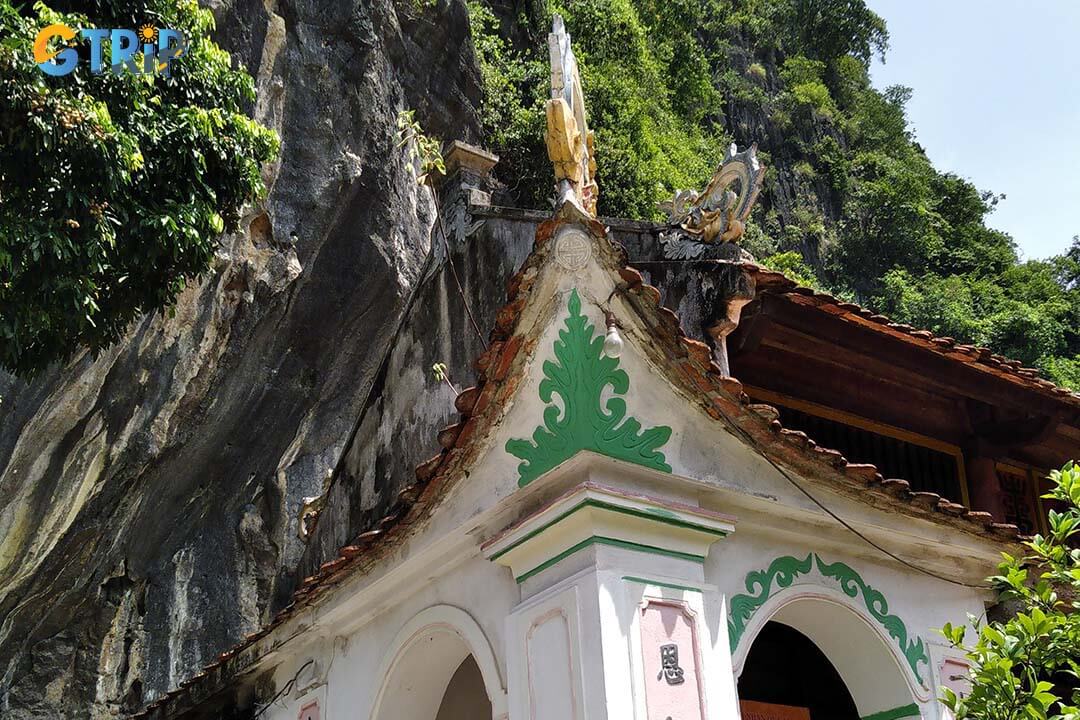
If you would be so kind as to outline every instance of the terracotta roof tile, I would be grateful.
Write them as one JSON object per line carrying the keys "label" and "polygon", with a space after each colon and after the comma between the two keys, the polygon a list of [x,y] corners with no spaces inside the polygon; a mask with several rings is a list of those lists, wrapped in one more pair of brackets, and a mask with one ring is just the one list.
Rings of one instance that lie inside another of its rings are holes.
{"label": "terracotta roof tile", "polygon": [[964,505],[950,501],[943,498],[939,502],[937,508],[940,511],[955,516],[961,516],[969,510]]}
{"label": "terracotta roof tile", "polygon": [[[986,348],[958,343],[955,338],[945,336],[939,337],[927,330],[914,328],[906,324],[892,322],[885,316],[853,303],[838,300],[826,294],[798,286],[781,274],[752,263],[739,263],[756,279],[759,292],[802,299],[801,303],[834,314],[839,311],[840,315],[869,321],[866,327],[914,342],[927,350],[973,367],[979,367],[1001,378],[1021,384],[1034,391],[1063,400],[1074,406],[1080,406],[1080,395],[1040,377],[1038,368],[1023,367],[1022,362],[1004,357]],[[812,296],[813,305],[806,304],[805,297]]]}
{"label": "terracotta roof tile", "polygon": [[856,463],[849,463],[845,469],[846,474],[854,479],[859,479],[867,485],[877,484],[881,483],[883,479],[876,466],[872,464]]}
{"label": "terracotta roof tile", "polygon": [[890,495],[897,498],[906,499],[911,496],[910,489],[910,484],[907,480],[895,478],[888,478],[883,481],[882,488]]}
{"label": "terracotta roof tile", "polygon": [[917,491],[912,491],[910,501],[914,504],[929,509],[936,509],[939,505],[942,498],[939,494],[931,492]]}

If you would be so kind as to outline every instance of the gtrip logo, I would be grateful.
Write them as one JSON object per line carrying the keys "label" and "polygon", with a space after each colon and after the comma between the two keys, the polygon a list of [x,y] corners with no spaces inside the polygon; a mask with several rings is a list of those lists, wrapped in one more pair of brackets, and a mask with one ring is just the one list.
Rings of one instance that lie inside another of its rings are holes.
{"label": "gtrip logo", "polygon": [[[78,37],[89,41],[91,73],[100,74],[106,71],[103,57],[105,40],[109,43],[109,69],[115,74],[131,73],[170,76],[170,63],[187,51],[187,40],[183,33],[170,29],[159,29],[146,23],[136,30],[119,28],[109,29],[82,29],[77,31],[63,24],[53,24],[42,29],[37,35],[33,46],[34,60],[42,71],[53,76],[64,76],[74,71],[79,61],[78,49],[66,45]],[[60,46],[51,51],[50,45]]]}

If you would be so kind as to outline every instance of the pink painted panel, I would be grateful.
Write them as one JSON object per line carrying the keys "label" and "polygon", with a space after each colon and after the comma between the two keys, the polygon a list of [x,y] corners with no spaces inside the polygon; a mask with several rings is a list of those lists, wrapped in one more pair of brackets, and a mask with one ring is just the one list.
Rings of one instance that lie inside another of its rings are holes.
{"label": "pink painted panel", "polygon": [[298,720],[320,720],[320,714],[318,702],[317,700],[305,704],[300,710],[298,716]]}
{"label": "pink painted panel", "polygon": [[952,690],[960,697],[966,697],[971,691],[971,685],[968,675],[970,671],[970,666],[965,660],[953,658],[947,658],[942,661],[940,672],[940,678],[942,684]]}
{"label": "pink painted panel", "polygon": [[705,715],[700,668],[700,657],[693,618],[682,603],[651,601],[642,609],[641,626],[641,642],[645,672],[647,720],[704,720]]}

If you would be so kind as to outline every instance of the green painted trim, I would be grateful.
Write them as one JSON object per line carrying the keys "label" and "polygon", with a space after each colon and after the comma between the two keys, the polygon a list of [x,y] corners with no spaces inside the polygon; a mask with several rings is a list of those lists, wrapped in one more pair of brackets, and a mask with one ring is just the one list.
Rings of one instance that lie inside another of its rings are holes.
{"label": "green painted trim", "polygon": [[894,614],[889,614],[888,602],[880,591],[868,585],[854,569],[842,562],[827,564],[819,556],[814,555],[821,576],[836,580],[843,592],[851,598],[857,598],[860,594],[868,611],[886,630],[897,643],[916,677],[923,680],[918,666],[920,662],[930,665],[930,659],[924,641],[916,635],[910,634],[903,620]]}
{"label": "green painted trim", "polygon": [[662,556],[702,563],[704,562],[704,556],[669,550],[648,545],[601,536],[591,536],[537,566],[516,578],[516,583],[521,583],[540,572],[547,569],[580,550],[595,544],[600,544],[639,551]]}
{"label": "green painted trim", "polygon": [[774,581],[778,589],[789,587],[797,577],[812,570],[812,554],[808,554],[803,560],[790,556],[782,556],[773,560],[767,569],[747,573],[744,584],[748,594],[738,594],[732,597],[729,603],[729,640],[731,653],[735,651],[749,621],[753,615],[772,595]]}
{"label": "green painted trim", "polygon": [[926,646],[921,637],[909,632],[902,619],[888,612],[888,602],[880,591],[867,584],[855,570],[842,562],[827,564],[818,555],[811,553],[802,559],[785,555],[772,561],[767,569],[748,573],[745,580],[746,594],[737,594],[730,599],[728,624],[730,651],[735,651],[752,616],[772,595],[774,582],[777,589],[789,587],[799,576],[811,572],[814,562],[823,578],[835,580],[848,597],[857,598],[861,595],[867,610],[897,644],[915,676],[924,687],[928,687],[919,668],[920,664],[931,665]]}
{"label": "green painted trim", "polygon": [[[516,438],[507,441],[505,448],[508,453],[520,459],[518,484],[521,488],[581,451],[588,450],[665,472],[672,470],[660,448],[671,438],[672,430],[669,426],[658,426],[645,430],[637,419],[627,415],[627,403],[622,397],[629,391],[629,376],[619,365],[619,359],[603,353],[604,334],[597,335],[586,317],[581,314],[581,300],[575,288],[568,299],[569,315],[553,346],[555,359],[543,362],[544,377],[539,386],[539,397],[546,405],[543,411],[543,423],[534,429],[531,440]],[[614,396],[601,403],[604,390],[610,386]],[[561,406],[553,401],[556,394],[561,401]]]}
{"label": "green painted trim", "polygon": [[683,520],[670,513],[661,514],[633,508],[622,507],[606,501],[590,498],[584,498],[580,502],[549,522],[520,538],[512,544],[492,555],[490,559],[495,560],[580,510],[587,507],[594,507],[655,521],[660,523],[677,527],[690,529],[719,537],[726,537],[727,532]]}
{"label": "green painted trim", "polygon": [[899,720],[903,718],[921,717],[921,713],[917,704],[911,702],[911,704],[875,713],[861,718],[861,720]]}
{"label": "green painted trim", "polygon": [[704,592],[699,588],[654,580],[632,576],[622,576],[623,580],[672,589],[677,590],[700,593]]}

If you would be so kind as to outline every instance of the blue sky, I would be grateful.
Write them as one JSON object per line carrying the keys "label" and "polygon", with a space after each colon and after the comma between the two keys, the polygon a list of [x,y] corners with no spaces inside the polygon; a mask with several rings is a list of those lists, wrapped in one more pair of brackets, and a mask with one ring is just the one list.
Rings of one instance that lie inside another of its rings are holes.
{"label": "blue sky", "polygon": [[868,5],[886,20],[891,38],[885,65],[875,61],[871,79],[879,89],[899,83],[914,89],[907,113],[917,138],[939,170],[954,172],[972,181],[978,188],[1006,194],[987,223],[1012,235],[1025,258],[1040,258],[1063,252],[1080,232],[1080,0],[868,0]]}

